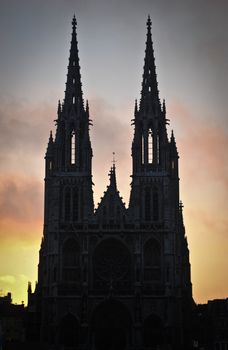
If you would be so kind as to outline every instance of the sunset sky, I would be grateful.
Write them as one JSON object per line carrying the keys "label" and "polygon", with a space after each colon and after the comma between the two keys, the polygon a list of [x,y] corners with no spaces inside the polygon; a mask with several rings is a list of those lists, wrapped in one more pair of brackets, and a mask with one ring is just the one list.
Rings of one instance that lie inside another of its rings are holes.
{"label": "sunset sky", "polygon": [[58,98],[63,101],[71,35],[71,19],[76,13],[79,51],[84,97],[88,98],[93,125],[91,132],[93,152],[93,175],[95,204],[99,201],[108,182],[108,174],[112,158],[112,152],[116,153],[118,187],[127,205],[130,189],[132,124],[134,99],[140,97],[146,34],[146,21],[149,13],[152,20],[152,31],[160,97],[166,99],[168,117],[170,121],[169,133],[174,129],[180,160],[180,193],[184,206],[184,219],[189,245],[194,299],[199,304],[211,299],[228,297],[228,109],[227,105],[228,79],[228,0],[222,0],[64,0],[0,0],[0,198],[0,296],[11,290],[14,302],[26,301],[27,282],[31,280],[34,288],[37,275],[38,252],[42,234],[43,218],[43,197],[44,157],[50,130],[54,130]]}

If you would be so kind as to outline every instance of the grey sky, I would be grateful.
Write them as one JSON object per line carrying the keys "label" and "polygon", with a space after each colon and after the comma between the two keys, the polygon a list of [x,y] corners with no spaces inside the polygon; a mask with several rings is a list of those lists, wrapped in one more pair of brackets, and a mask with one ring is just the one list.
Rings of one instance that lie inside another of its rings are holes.
{"label": "grey sky", "polygon": [[133,102],[134,98],[139,96],[144,52],[146,28],[145,24],[147,15],[151,14],[153,25],[153,36],[159,85],[162,97],[171,98],[177,94],[183,98],[189,106],[193,103],[200,108],[209,103],[209,109],[222,112],[223,106],[226,101],[228,61],[227,18],[228,2],[204,0],[196,1],[129,1],[104,1],[100,0],[72,1],[51,0],[47,1],[25,0],[16,1],[8,0],[0,0],[0,37],[1,57],[0,70],[1,78],[0,91],[1,95],[8,94],[17,98],[39,102],[46,98],[53,102],[58,97],[62,98],[68,57],[72,15],[75,11],[78,22],[78,35],[83,85],[85,96],[98,95],[114,104],[120,104],[127,100]]}

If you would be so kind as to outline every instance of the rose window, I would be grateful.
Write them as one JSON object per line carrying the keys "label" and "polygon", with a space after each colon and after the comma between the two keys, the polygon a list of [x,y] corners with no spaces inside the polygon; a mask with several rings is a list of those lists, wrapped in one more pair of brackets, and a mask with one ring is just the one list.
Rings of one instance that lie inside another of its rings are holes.
{"label": "rose window", "polygon": [[94,265],[96,274],[102,279],[108,281],[116,281],[122,278],[129,272],[130,268],[130,255],[128,250],[122,243],[117,240],[113,239],[108,239],[99,244],[95,251],[94,258]]}

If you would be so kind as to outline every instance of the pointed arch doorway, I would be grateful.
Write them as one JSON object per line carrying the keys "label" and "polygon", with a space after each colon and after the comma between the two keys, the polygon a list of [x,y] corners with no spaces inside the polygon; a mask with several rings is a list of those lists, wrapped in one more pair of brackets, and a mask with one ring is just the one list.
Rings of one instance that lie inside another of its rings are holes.
{"label": "pointed arch doorway", "polygon": [[62,319],[59,326],[59,343],[62,345],[63,349],[73,349],[78,346],[79,342],[79,333],[80,329],[78,321],[74,315],[70,313],[63,317]]}
{"label": "pointed arch doorway", "polygon": [[92,344],[92,348],[96,350],[125,350],[130,342],[131,336],[131,318],[129,313],[125,306],[119,302],[111,299],[106,301],[102,303],[95,309],[92,320],[91,338]]}

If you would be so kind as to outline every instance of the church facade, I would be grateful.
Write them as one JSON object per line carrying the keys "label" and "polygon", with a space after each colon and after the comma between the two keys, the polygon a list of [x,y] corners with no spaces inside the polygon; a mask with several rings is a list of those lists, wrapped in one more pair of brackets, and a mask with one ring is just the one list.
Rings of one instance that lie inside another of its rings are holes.
{"label": "church facade", "polygon": [[173,132],[169,138],[167,131],[167,120],[165,102],[161,103],[159,97],[151,30],[151,19],[147,20],[147,35],[141,97],[139,103],[136,102],[133,121],[134,131],[132,146],[132,179],[129,206],[126,208],[117,188],[115,164],[111,167],[109,185],[97,208],[94,210],[92,174],[92,150],[89,129],[91,123],[88,102],[84,103],[82,89],[76,29],[76,20],[74,16],[72,23],[72,36],[64,102],[58,105],[55,135],[50,134],[45,159],[45,190],[44,231],[40,250],[38,270],[38,280],[35,291],[28,290],[28,309],[30,317],[30,337],[37,337],[42,344],[57,349],[119,350],[130,349],[187,349],[189,342],[189,328],[192,303],[192,292],[188,246],[182,215],[182,205],[179,198],[178,153]]}

